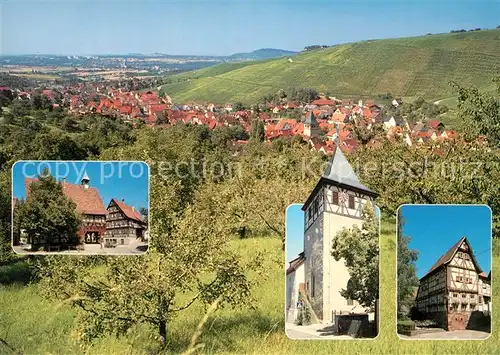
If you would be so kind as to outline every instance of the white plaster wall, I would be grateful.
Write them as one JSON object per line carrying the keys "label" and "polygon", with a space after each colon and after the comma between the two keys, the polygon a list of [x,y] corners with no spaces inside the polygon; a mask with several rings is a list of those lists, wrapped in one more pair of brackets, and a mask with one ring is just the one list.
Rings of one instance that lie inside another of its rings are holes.
{"label": "white plaster wall", "polygon": [[343,259],[337,261],[331,256],[332,242],[335,236],[343,227],[350,228],[355,225],[361,226],[362,221],[351,217],[338,215],[331,213],[324,213],[324,248],[325,252],[323,256],[323,260],[324,268],[323,272],[324,292],[323,317],[324,322],[331,322],[332,318],[332,311],[341,312],[363,312],[364,308],[355,305],[347,305],[347,300],[341,296],[340,291],[347,286],[350,277]]}
{"label": "white plaster wall", "polygon": [[304,263],[293,272],[287,275],[286,284],[287,293],[286,296],[286,322],[294,323],[297,317],[298,311],[296,306],[298,301],[299,289],[299,285],[305,282],[304,278],[305,270]]}

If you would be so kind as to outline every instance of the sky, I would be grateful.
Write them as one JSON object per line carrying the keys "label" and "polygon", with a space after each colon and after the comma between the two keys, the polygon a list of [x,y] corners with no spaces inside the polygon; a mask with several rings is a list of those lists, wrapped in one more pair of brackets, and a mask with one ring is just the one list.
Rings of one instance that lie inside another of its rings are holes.
{"label": "sky", "polygon": [[288,262],[296,258],[299,253],[303,251],[304,235],[304,212],[301,210],[302,204],[293,204],[288,207],[286,211],[286,242],[285,246],[286,262]]}
{"label": "sky", "polygon": [[19,198],[26,198],[24,182],[24,177],[38,177],[43,171],[46,166],[52,175],[59,181],[66,177],[67,183],[80,184],[85,171],[90,179],[90,187],[97,187],[106,208],[112,198],[120,199],[124,198],[126,204],[133,206],[138,210],[142,207],[149,208],[148,198],[149,190],[149,167],[144,163],[138,162],[32,162],[17,162],[12,169],[13,179],[13,196]]}
{"label": "sky", "polygon": [[[292,204],[287,208],[286,213],[286,242],[285,247],[286,261],[287,263],[296,258],[298,254],[302,252],[304,247],[304,213],[301,209],[304,204]],[[375,212],[378,217],[380,213],[380,209],[376,206]]]}
{"label": "sky", "polygon": [[491,269],[491,248],[492,238],[491,211],[488,206],[478,205],[422,205],[406,205],[401,207],[404,220],[403,235],[410,237],[409,248],[418,251],[419,255],[416,264],[418,278],[423,277],[440,257],[452,247],[461,237],[466,236],[481,268],[487,275]]}
{"label": "sky", "polygon": [[5,55],[12,54],[72,54],[76,55],[140,53],[144,54],[161,53],[183,55],[227,55],[263,48],[274,48],[301,51],[306,45],[323,44],[329,45],[370,39],[411,36],[447,32],[453,29],[496,28],[500,23],[500,0],[482,1],[469,0],[419,1],[396,0],[383,2],[364,0],[338,1],[334,0],[308,1],[273,0],[179,1],[144,0],[140,2],[87,0],[47,1],[0,0],[1,12],[1,53]]}

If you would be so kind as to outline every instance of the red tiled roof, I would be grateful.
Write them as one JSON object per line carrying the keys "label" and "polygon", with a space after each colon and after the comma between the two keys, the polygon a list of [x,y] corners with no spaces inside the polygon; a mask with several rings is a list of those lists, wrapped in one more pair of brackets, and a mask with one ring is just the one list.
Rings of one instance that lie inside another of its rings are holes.
{"label": "red tiled roof", "polygon": [[150,110],[152,113],[157,112],[165,111],[167,109],[167,105],[165,104],[151,104],[150,106]]}
{"label": "red tiled roof", "polygon": [[326,105],[334,105],[334,101],[333,100],[323,99],[317,99],[312,102],[313,105],[319,105],[317,106]]}
{"label": "red tiled roof", "polygon": [[431,120],[428,122],[428,126],[429,126],[434,129],[436,129],[441,123],[442,125],[442,123],[436,120]]}
{"label": "red tiled roof", "polygon": [[[72,184],[65,182],[61,182],[63,191],[64,194],[76,204],[76,209],[80,214],[95,215],[106,215],[107,213],[100,195],[98,189],[94,187],[84,188],[82,185]],[[25,183],[26,195],[29,195],[31,183],[39,180],[35,178],[25,178]]]}
{"label": "red tiled roof", "polygon": [[451,139],[454,138],[456,138],[457,134],[457,132],[453,130],[445,130],[443,133],[443,134],[446,133],[446,136]]}
{"label": "red tiled roof", "polygon": [[131,206],[128,205],[123,202],[116,199],[112,199],[110,203],[114,201],[116,204],[125,215],[127,218],[135,220],[139,222],[143,223],[140,213]]}
{"label": "red tiled roof", "polygon": [[292,131],[293,135],[302,135],[304,131],[304,123],[301,122],[294,126]]}
{"label": "red tiled roof", "polygon": [[130,106],[121,106],[119,110],[120,114],[131,114],[132,112],[132,107]]}

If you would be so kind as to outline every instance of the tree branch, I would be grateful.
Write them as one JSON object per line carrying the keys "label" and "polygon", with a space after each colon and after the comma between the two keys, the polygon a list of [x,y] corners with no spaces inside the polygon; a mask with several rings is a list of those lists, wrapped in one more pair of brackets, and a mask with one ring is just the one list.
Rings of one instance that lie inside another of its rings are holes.
{"label": "tree branch", "polygon": [[20,355],[24,354],[20,351],[18,351],[5,340],[2,338],[0,338],[0,344],[2,344],[6,346],[7,348],[13,352],[18,354]]}

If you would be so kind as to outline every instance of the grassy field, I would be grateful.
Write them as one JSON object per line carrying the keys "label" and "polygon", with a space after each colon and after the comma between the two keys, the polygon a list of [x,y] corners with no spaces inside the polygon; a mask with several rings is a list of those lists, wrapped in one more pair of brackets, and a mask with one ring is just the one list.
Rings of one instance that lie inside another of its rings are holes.
{"label": "grassy field", "polygon": [[372,40],[342,45],[300,54],[293,57],[293,62],[289,63],[286,57],[267,61],[227,64],[172,76],[162,88],[176,102],[183,102],[192,100],[209,101],[217,103],[236,102],[253,103],[265,94],[292,86],[311,87],[323,92],[328,91],[337,97],[356,96],[373,96],[377,94],[390,92],[405,97],[416,97],[420,96],[433,101],[452,97],[454,93],[449,85],[449,81],[455,81],[463,85],[475,85],[486,90],[493,87],[491,80],[500,64],[500,30],[487,30],[483,31],[452,34],[440,34],[408,38]]}
{"label": "grassy field", "polygon": [[[205,344],[204,353],[251,354],[450,354],[498,354],[500,314],[494,312],[493,335],[486,341],[404,341],[397,338],[395,323],[396,307],[395,258],[396,240],[394,223],[384,222],[382,226],[381,245],[381,333],[375,340],[349,341],[291,341],[284,334],[284,257],[279,239],[257,238],[234,241],[234,246],[245,259],[258,251],[267,252],[267,277],[263,281],[254,273],[250,272],[249,277],[258,283],[254,288],[255,309],[221,309],[209,318],[199,342]],[[0,297],[0,337],[25,354],[61,354],[76,353],[99,354],[150,354],[156,347],[154,330],[145,326],[135,327],[127,336],[119,338],[108,336],[98,340],[90,348],[81,348],[73,337],[74,313],[70,308],[40,298],[36,293],[36,285],[24,285],[28,276],[23,261],[14,265],[0,267]],[[176,354],[185,350],[197,325],[205,312],[197,303],[169,325],[168,353]],[[499,272],[499,243],[494,244],[493,274]],[[494,305],[498,299],[500,288],[494,287]],[[9,354],[8,350],[0,344],[0,353]]]}

